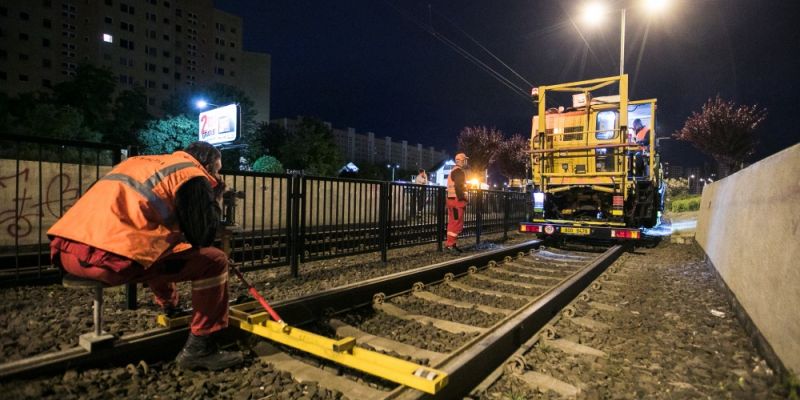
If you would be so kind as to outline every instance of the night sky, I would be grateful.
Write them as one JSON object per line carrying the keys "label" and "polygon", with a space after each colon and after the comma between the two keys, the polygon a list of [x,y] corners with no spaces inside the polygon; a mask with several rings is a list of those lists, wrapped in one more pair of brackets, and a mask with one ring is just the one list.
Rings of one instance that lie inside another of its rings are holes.
{"label": "night sky", "polygon": [[[354,127],[358,133],[369,132],[447,150],[454,154],[458,132],[466,125],[484,125],[501,129],[505,134],[520,133],[528,137],[534,106],[523,96],[510,89],[441,41],[452,41],[527,92],[531,85],[553,84],[618,74],[620,13],[610,15],[597,29],[586,26],[578,14],[583,1],[452,0],[448,1],[382,0],[315,1],[303,0],[215,0],[216,7],[243,17],[244,49],[272,54],[271,118],[317,116],[339,128]],[[797,126],[800,64],[800,0],[673,0],[666,15],[648,18],[635,2],[610,2],[618,8],[627,7],[626,70],[630,77],[631,99],[659,98],[657,134],[664,137],[679,129],[690,114],[716,93],[739,103],[758,104],[769,109],[756,160],[800,142]],[[482,49],[482,45],[525,79],[519,78]],[[431,26],[443,39],[430,35]]]}

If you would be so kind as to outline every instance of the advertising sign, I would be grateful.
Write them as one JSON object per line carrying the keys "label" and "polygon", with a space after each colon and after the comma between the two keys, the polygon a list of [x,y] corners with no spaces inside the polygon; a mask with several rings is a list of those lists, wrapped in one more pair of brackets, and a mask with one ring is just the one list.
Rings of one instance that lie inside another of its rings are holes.
{"label": "advertising sign", "polygon": [[199,113],[199,140],[207,142],[211,144],[221,144],[235,141],[239,136],[239,108],[237,104],[231,104]]}

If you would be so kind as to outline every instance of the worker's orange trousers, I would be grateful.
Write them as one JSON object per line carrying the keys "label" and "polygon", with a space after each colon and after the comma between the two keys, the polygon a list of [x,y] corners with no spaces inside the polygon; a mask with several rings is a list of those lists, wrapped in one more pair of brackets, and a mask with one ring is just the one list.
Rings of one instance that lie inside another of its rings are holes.
{"label": "worker's orange trousers", "polygon": [[447,215],[448,219],[447,228],[447,235],[445,245],[447,247],[452,247],[456,245],[458,236],[462,231],[464,224],[464,214],[466,205],[466,201],[461,201],[454,198],[448,198],[446,202]]}
{"label": "worker's orange trousers", "polygon": [[84,244],[56,237],[51,243],[51,255],[53,262],[72,275],[100,281],[112,285],[119,285],[127,283],[146,283],[154,293],[156,302],[163,307],[178,306],[178,297],[175,282],[192,281],[192,305],[194,312],[191,324],[191,333],[200,336],[208,335],[228,326],[228,261],[224,252],[214,247],[194,248],[184,251],[167,255],[146,269],[141,265],[129,259],[88,246]]}

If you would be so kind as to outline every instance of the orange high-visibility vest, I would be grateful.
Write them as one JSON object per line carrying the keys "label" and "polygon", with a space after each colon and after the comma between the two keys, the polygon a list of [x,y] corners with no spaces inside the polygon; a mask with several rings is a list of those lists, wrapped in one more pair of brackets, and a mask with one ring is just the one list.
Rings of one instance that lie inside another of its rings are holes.
{"label": "orange high-visibility vest", "polygon": [[457,198],[457,195],[454,181],[452,178],[453,173],[457,170],[461,168],[457,166],[454,166],[454,167],[450,172],[447,179],[447,197],[450,198]]}
{"label": "orange high-visibility vest", "polygon": [[640,142],[644,141],[649,133],[650,129],[646,127],[642,127],[639,131],[636,132],[636,142]]}
{"label": "orange high-visibility vest", "polygon": [[181,150],[170,155],[142,156],[132,157],[119,164],[90,188],[50,229],[47,234],[75,241],[131,259],[147,268],[164,253],[183,240],[174,209],[177,190],[190,179],[197,177],[206,177],[214,188],[218,182],[190,155]]}

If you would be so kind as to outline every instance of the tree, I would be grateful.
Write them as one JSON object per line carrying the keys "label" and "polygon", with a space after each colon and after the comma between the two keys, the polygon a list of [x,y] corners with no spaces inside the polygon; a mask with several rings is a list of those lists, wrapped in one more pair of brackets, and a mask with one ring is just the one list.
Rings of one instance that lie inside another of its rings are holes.
{"label": "tree", "polygon": [[298,124],[295,131],[290,132],[286,142],[280,148],[278,152],[286,168],[291,169],[304,170],[307,174],[325,176],[335,176],[342,164],[342,160],[335,142],[332,130],[320,120],[315,118],[303,117]]}
{"label": "tree", "polygon": [[701,151],[713,157],[723,171],[736,172],[748,158],[753,155],[757,142],[757,130],[766,117],[766,110],[757,106],[737,105],[733,102],[724,100],[718,95],[713,99],[709,99],[702,107],[701,112],[694,112],[687,120],[683,128],[673,134],[676,139],[688,141]]}
{"label": "tree", "polygon": [[142,146],[141,153],[146,154],[162,154],[169,153],[184,148],[191,143],[198,140],[197,132],[199,128],[197,119],[188,118],[184,115],[180,115],[175,117],[171,117],[161,120],[154,120],[147,124],[146,128],[141,131],[139,135]]}
{"label": "tree", "polygon": [[86,124],[91,130],[101,131],[107,126],[111,113],[113,95],[116,89],[116,78],[110,69],[84,64],[77,68],[75,77],[71,80],[56,84],[53,89],[56,104],[72,106],[83,115]]}
{"label": "tree", "polygon": [[495,157],[497,167],[500,173],[508,179],[521,178],[525,177],[527,173],[526,169],[529,161],[529,141],[519,134],[514,134],[509,138],[502,141]]}
{"label": "tree", "polygon": [[[92,130],[84,124],[83,114],[71,106],[62,106],[47,102],[29,102],[36,96],[26,94],[18,99],[11,99],[10,103],[17,103],[12,107],[18,114],[9,114],[5,117],[11,121],[6,125],[9,133],[27,136],[34,136],[66,140],[100,142],[103,137],[100,133]],[[43,146],[22,143],[18,156],[22,159],[33,159],[58,160],[66,162],[75,162],[79,160],[80,152],[75,147],[66,147],[44,144]],[[0,154],[4,157],[16,157],[15,149],[0,149]],[[91,152],[83,152],[84,158],[91,157]]]}
{"label": "tree", "polygon": [[251,136],[251,140],[246,155],[252,159],[256,159],[261,156],[267,154],[271,155],[279,159],[283,159],[283,154],[279,154],[288,139],[289,133],[281,125],[272,123],[262,122],[256,126]]}
{"label": "tree", "polygon": [[152,120],[152,116],[147,111],[147,98],[144,90],[141,86],[137,86],[132,90],[127,90],[120,92],[114,101],[112,113],[113,117],[105,132],[105,141],[125,145],[139,145],[138,132],[147,126],[148,122]]}
{"label": "tree", "polygon": [[464,127],[458,137],[458,146],[459,150],[467,154],[469,158],[469,164],[472,169],[478,172],[479,176],[485,176],[486,169],[494,162],[499,146],[503,139],[502,132],[494,128],[488,128],[484,126]]}
{"label": "tree", "polygon": [[280,161],[276,158],[268,155],[260,156],[252,165],[252,170],[257,172],[272,173],[284,173],[284,168]]}

